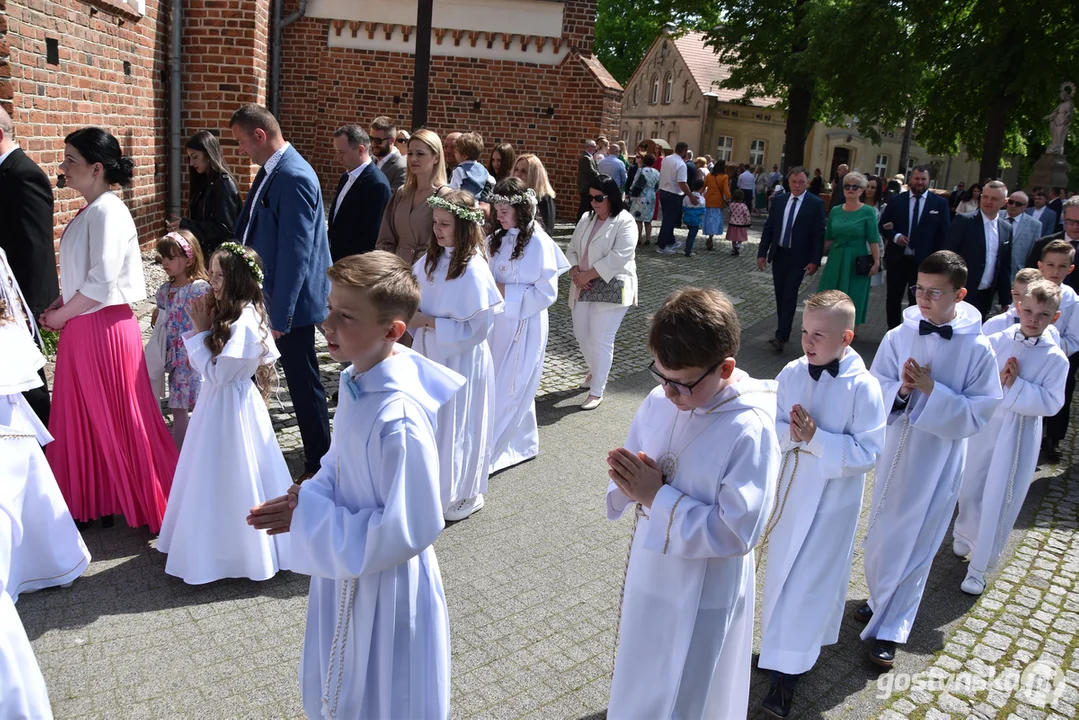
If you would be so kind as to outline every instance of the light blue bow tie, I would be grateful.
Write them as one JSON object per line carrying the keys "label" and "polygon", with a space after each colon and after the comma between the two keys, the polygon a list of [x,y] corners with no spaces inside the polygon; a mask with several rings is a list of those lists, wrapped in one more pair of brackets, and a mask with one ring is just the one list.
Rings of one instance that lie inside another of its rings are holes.
{"label": "light blue bow tie", "polygon": [[357,400],[364,392],[362,388],[360,387],[359,378],[351,376],[345,381],[345,385],[352,399]]}

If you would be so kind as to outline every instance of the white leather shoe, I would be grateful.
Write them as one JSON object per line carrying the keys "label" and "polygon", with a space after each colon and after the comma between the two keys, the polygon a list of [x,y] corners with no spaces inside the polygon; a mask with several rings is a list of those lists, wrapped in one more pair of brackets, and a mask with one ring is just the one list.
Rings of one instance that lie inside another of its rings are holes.
{"label": "white leather shoe", "polygon": [[451,505],[449,509],[445,511],[444,517],[447,522],[455,522],[463,520],[467,518],[484,507],[484,498],[482,493],[472,498],[465,499]]}
{"label": "white leather shoe", "polygon": [[961,589],[964,593],[975,596],[981,595],[986,586],[985,580],[972,575],[968,575],[961,585]]}
{"label": "white leather shoe", "polygon": [[582,410],[588,411],[593,410],[599,407],[602,402],[602,397],[595,397],[590,395],[582,405],[580,406]]}
{"label": "white leather shoe", "polygon": [[971,553],[972,549],[965,541],[958,538],[953,538],[953,551],[956,556],[961,558],[965,558]]}

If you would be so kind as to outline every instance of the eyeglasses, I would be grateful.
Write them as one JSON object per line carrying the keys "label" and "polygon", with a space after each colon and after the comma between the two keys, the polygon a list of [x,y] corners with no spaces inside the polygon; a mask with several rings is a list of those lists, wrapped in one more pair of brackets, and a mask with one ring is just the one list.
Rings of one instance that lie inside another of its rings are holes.
{"label": "eyeglasses", "polygon": [[718,368],[722,363],[722,361],[718,362],[709,368],[706,373],[693,383],[687,384],[671,380],[659,373],[654,360],[649,365],[648,369],[653,378],[663,386],[670,386],[676,390],[681,396],[688,396],[692,395],[693,389],[702,382]]}
{"label": "eyeglasses", "polygon": [[1065,225],[1079,226],[1079,219],[1072,219],[1064,218],[1061,222]]}
{"label": "eyeglasses", "polygon": [[862,186],[854,184],[844,184],[842,189],[849,191],[858,191],[862,190]]}
{"label": "eyeglasses", "polygon": [[943,297],[945,293],[952,292],[958,292],[955,290],[943,290],[936,288],[926,288],[919,285],[916,285],[911,288],[913,291],[916,297],[926,296],[933,301],[938,301]]}
{"label": "eyeglasses", "polygon": [[1008,200],[1007,203],[1008,206],[1017,207],[1022,207],[1028,204],[1027,203],[1014,200]]}
{"label": "eyeglasses", "polygon": [[371,135],[370,138],[371,142],[374,143],[381,144],[387,141],[394,140],[393,136],[387,137],[380,137]]}
{"label": "eyeglasses", "polygon": [[600,203],[604,201],[608,196],[604,194],[600,195],[590,194],[590,199],[592,203]]}

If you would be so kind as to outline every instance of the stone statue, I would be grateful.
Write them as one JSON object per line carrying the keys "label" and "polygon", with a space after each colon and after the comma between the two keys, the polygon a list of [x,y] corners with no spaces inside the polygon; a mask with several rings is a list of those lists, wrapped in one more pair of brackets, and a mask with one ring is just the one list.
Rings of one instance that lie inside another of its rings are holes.
{"label": "stone statue", "polygon": [[1046,151],[1046,155],[1063,155],[1065,142],[1067,137],[1070,124],[1074,114],[1075,105],[1074,100],[1076,85],[1071,82],[1066,82],[1061,85],[1060,92],[1061,101],[1053,113],[1043,118],[1050,121],[1051,142]]}

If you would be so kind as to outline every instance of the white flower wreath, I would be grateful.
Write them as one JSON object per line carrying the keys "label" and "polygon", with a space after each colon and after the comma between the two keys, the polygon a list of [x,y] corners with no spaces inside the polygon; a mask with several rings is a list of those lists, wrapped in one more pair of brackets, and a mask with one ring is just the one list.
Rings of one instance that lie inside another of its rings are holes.
{"label": "white flower wreath", "polygon": [[246,253],[243,246],[233,242],[225,242],[218,247],[242,259],[252,273],[260,288],[263,286],[264,278],[263,272],[254,258]]}
{"label": "white flower wreath", "polygon": [[436,195],[432,195],[427,200],[427,204],[431,207],[445,210],[451,213],[456,217],[482,226],[487,222],[483,212],[477,208],[472,209],[456,204]]}
{"label": "white flower wreath", "polygon": [[529,188],[524,193],[511,196],[505,196],[496,194],[492,195],[490,200],[491,204],[506,205],[514,206],[522,204],[526,202],[534,206],[538,204],[537,196],[533,189]]}

